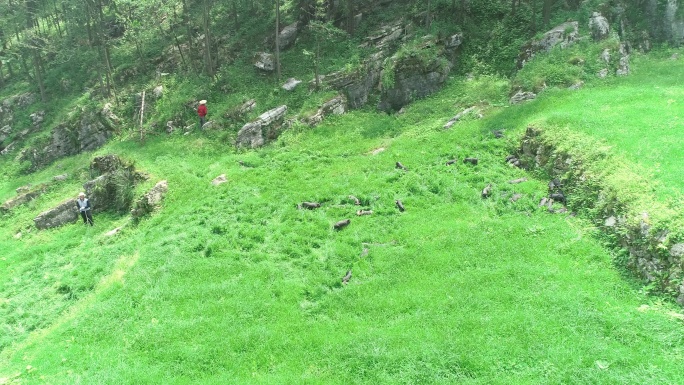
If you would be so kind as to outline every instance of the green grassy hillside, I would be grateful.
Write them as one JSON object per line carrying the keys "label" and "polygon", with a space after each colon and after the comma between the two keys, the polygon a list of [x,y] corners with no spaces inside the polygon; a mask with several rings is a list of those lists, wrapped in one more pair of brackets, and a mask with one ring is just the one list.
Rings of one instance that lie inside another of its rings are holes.
{"label": "green grassy hillside", "polygon": [[566,127],[587,134],[605,142],[617,153],[642,167],[654,180],[659,181],[658,196],[664,198],[680,193],[684,187],[684,175],[680,159],[684,149],[684,142],[679,138],[684,130],[684,89],[680,86],[684,80],[684,61],[672,59],[672,51],[647,57],[636,55],[632,57],[632,75],[621,79],[613,79],[603,82],[593,83],[584,89],[574,92],[555,92],[553,96],[546,97],[533,107],[529,107],[521,113],[527,123],[543,121],[547,125]]}
{"label": "green grassy hillside", "polygon": [[[465,82],[454,78],[442,92],[408,107],[404,115],[383,115],[366,109],[330,119],[315,129],[296,125],[271,146],[255,151],[237,151],[223,142],[221,132],[150,137],[143,145],[134,139],[115,140],[96,154],[116,153],[152,177],[137,193],[165,178],[170,186],[161,210],[134,226],[126,216],[98,214],[93,229],[79,224],[38,232],[31,225],[36,214],[75,194],[87,177],[86,166],[94,153],[64,160],[32,176],[17,176],[3,159],[2,197],[28,181],[39,182],[68,170],[72,176],[42,197],[3,216],[0,233],[0,384],[222,384],[541,384],[659,384],[684,382],[684,325],[681,310],[648,295],[618,272],[596,229],[586,220],[562,214],[550,214],[536,205],[547,193],[546,182],[505,164],[504,158],[515,148],[527,123],[542,121],[560,122],[600,136],[647,166],[656,162],[619,143],[639,140],[607,135],[626,121],[601,115],[592,106],[612,105],[616,90],[658,90],[668,80],[639,72],[639,68],[661,69],[670,63],[642,61],[632,77],[576,91],[551,92],[524,106],[503,107],[504,103],[482,104],[483,120],[467,119],[444,131],[444,123],[474,101],[505,99],[508,83],[491,77]],[[641,109],[643,121],[679,122],[675,108],[670,119],[656,106]],[[570,120],[572,106],[593,110],[579,118],[583,125]],[[479,157],[478,165],[444,163],[469,156]],[[317,210],[297,210],[302,200],[322,203]],[[351,219],[350,226],[335,232],[332,225],[345,218]],[[228,182],[214,187],[210,180],[225,172]],[[490,182],[493,196],[483,200],[479,193]],[[681,106],[681,93],[668,87],[674,103]],[[503,127],[505,137],[497,140],[490,131]],[[121,225],[124,229],[112,238],[103,234]],[[370,216],[355,216],[359,207],[374,211]],[[353,275],[346,286],[341,280],[349,269]],[[399,212],[394,202],[401,199],[407,211]],[[507,183],[522,176],[530,179],[520,184]],[[357,196],[363,205],[355,206],[348,196]],[[662,101],[651,95],[642,104]],[[524,195],[514,203],[510,199],[516,192]],[[394,168],[399,161],[409,170]]]}

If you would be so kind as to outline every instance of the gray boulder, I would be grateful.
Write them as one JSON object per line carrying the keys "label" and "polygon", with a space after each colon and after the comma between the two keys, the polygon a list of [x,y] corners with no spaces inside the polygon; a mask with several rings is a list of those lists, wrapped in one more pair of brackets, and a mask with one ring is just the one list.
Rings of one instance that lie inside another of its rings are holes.
{"label": "gray boulder", "polygon": [[37,198],[43,194],[46,190],[47,186],[43,185],[38,188],[31,191],[22,193],[16,197],[9,200],[0,205],[0,211],[8,211],[18,206],[29,202]]}
{"label": "gray boulder", "polygon": [[519,91],[512,97],[511,97],[509,101],[511,105],[523,103],[523,102],[535,99],[537,95],[531,92],[527,92]]}
{"label": "gray boulder", "polygon": [[95,111],[83,109],[73,114],[69,120],[58,125],[53,129],[51,137],[46,145],[27,149],[21,156],[19,160],[31,162],[33,170],[51,163],[57,159],[78,154],[85,151],[92,151],[102,146],[113,134],[117,126],[117,121],[107,108],[100,111]]}
{"label": "gray boulder", "polygon": [[282,127],[279,123],[283,120],[287,110],[287,106],[283,105],[268,111],[259,116],[255,121],[245,124],[238,133],[236,143],[237,147],[247,147],[254,148],[261,147],[269,141],[276,139],[282,131]]}
{"label": "gray boulder", "polygon": [[292,46],[295,42],[298,34],[299,28],[299,21],[289,25],[282,29],[279,35],[280,42],[280,48],[284,50]]}
{"label": "gray boulder", "polygon": [[283,84],[282,88],[288,91],[291,91],[295,89],[302,81],[294,78],[290,78]]}
{"label": "gray boulder", "polygon": [[58,227],[68,223],[72,223],[78,220],[79,216],[76,206],[76,199],[69,199],[56,207],[40,214],[34,219],[34,223],[37,228],[42,230],[43,229]]}
{"label": "gray boulder", "polygon": [[556,46],[563,48],[567,47],[575,43],[579,38],[579,23],[575,21],[572,21],[561,24],[547,32],[538,40],[533,40],[524,45],[518,56],[517,63],[517,68],[522,68],[535,55],[540,52],[548,52]]}
{"label": "gray boulder", "polygon": [[12,132],[12,130],[11,126],[7,125],[3,126],[5,127],[0,128],[0,145],[7,139]]}
{"label": "gray boulder", "polygon": [[[369,95],[377,86],[379,82],[382,68],[382,62],[384,58],[382,51],[372,55],[367,59],[357,68],[351,71],[339,71],[322,76],[318,79],[319,83],[325,88],[338,90],[344,94],[350,108],[359,108],[367,103]],[[311,89],[316,87],[316,78],[309,83]]]}
{"label": "gray boulder", "polygon": [[600,55],[600,59],[606,64],[610,64],[611,54],[610,55],[610,51],[607,47],[606,49],[604,49]]}
{"label": "gray boulder", "polygon": [[589,23],[589,30],[590,28],[592,38],[596,41],[604,40],[609,36],[610,30],[609,24],[607,19],[598,12],[594,12],[591,17]]}
{"label": "gray boulder", "polygon": [[137,222],[143,217],[153,212],[158,207],[159,207],[164,197],[168,190],[168,182],[164,180],[159,182],[149,191],[136,201],[132,210],[131,211],[131,215],[134,221]]}
{"label": "gray boulder", "polygon": [[323,121],[326,116],[331,115],[337,115],[344,114],[347,108],[346,101],[343,95],[339,95],[327,101],[318,109],[317,113],[310,117],[303,120],[305,123],[313,127]]}
{"label": "gray boulder", "polygon": [[619,48],[620,57],[617,70],[616,71],[616,76],[624,76],[629,75],[630,71],[630,66],[629,55],[626,48],[624,44],[621,44]]}
{"label": "gray boulder", "polygon": [[45,111],[39,111],[29,115],[31,121],[34,128],[38,128],[40,125],[44,120],[45,115]]}
{"label": "gray boulder", "polygon": [[403,37],[406,33],[406,28],[401,21],[393,24],[384,26],[366,38],[366,42],[362,45],[367,47],[369,46],[381,50],[386,48]]}
{"label": "gray boulder", "polygon": [[427,63],[422,59],[410,54],[397,57],[390,58],[390,68],[387,68],[383,71],[393,71],[394,84],[381,84],[381,98],[378,108],[383,111],[398,111],[404,106],[415,100],[423,98],[435,92],[440,89],[446,80],[452,67],[450,62],[440,56],[435,57]]}
{"label": "gray boulder", "polygon": [[259,52],[254,55],[253,60],[254,66],[258,69],[264,71],[270,72],[275,70],[275,56],[272,54],[263,52]]}

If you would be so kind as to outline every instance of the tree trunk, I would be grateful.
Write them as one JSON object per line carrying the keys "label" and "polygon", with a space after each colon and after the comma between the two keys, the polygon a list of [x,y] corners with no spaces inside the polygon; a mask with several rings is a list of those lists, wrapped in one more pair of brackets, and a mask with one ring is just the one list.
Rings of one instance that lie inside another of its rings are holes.
{"label": "tree trunk", "polygon": [[34,49],[33,58],[34,70],[35,78],[38,84],[41,96],[41,100],[44,104],[47,100],[47,98],[43,78],[41,62],[40,53],[38,49]]}
{"label": "tree trunk", "polygon": [[465,24],[466,20],[466,0],[461,0],[461,10],[462,24]]}
{"label": "tree trunk", "polygon": [[544,0],[543,5],[542,13],[543,25],[542,23],[543,28],[548,29],[550,28],[550,19],[552,4],[553,0]]}
{"label": "tree trunk", "polygon": [[431,0],[427,0],[427,7],[426,18],[425,22],[428,33],[430,33],[431,21]]}
{"label": "tree trunk", "polygon": [[276,21],[275,24],[275,61],[277,81],[280,82],[281,75],[280,60],[280,0],[275,0]]}
{"label": "tree trunk", "polygon": [[234,21],[235,29],[237,32],[240,28],[239,20],[238,16],[237,5],[237,1],[239,0],[233,0],[232,3],[232,14]]}
{"label": "tree trunk", "polygon": [[353,35],[355,27],[354,23],[355,13],[355,1],[353,0],[347,0],[347,7],[348,5],[347,14],[347,31],[349,35]]}
{"label": "tree trunk", "polygon": [[205,47],[204,46],[205,67],[207,75],[211,77],[213,76],[213,69],[211,51],[210,23],[210,9],[211,5],[210,0],[204,0],[203,3],[204,7],[203,12],[203,20]]}
{"label": "tree trunk", "polygon": [[530,27],[532,35],[535,35],[537,31],[536,17],[537,9],[537,0],[531,0],[531,12],[532,10],[531,19],[531,25]]}
{"label": "tree trunk", "polygon": [[320,37],[316,36],[316,49],[314,63],[315,85],[315,90],[318,91],[320,90],[320,74],[319,70],[320,48]]}
{"label": "tree trunk", "polygon": [[187,64],[185,60],[181,45],[178,39],[178,35],[175,28],[176,24],[176,20],[178,19],[177,14],[175,7],[174,8],[174,22],[170,24],[170,31],[173,36],[174,40],[174,42],[181,58],[181,62],[184,68],[187,68]]}

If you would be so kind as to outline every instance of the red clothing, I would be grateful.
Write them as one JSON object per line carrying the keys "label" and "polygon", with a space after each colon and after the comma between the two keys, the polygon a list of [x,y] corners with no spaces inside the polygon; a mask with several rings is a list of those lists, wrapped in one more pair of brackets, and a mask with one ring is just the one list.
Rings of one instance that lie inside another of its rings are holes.
{"label": "red clothing", "polygon": [[207,113],[207,110],[206,105],[202,104],[203,105],[199,105],[197,112],[198,112],[199,117],[205,117]]}

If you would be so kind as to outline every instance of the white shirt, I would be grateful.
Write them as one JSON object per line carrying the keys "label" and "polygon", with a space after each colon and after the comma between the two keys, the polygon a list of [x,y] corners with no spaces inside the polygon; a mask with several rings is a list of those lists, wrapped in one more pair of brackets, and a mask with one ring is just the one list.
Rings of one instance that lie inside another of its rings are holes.
{"label": "white shirt", "polygon": [[87,207],[88,201],[87,197],[82,200],[81,199],[77,199],[77,203],[80,209],[80,211],[85,211],[83,210]]}

